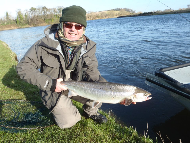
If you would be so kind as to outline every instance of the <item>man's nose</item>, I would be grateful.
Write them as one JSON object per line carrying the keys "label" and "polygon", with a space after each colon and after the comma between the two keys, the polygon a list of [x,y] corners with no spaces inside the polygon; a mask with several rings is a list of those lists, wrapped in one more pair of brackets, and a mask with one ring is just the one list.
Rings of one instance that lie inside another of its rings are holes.
{"label": "man's nose", "polygon": [[71,28],[73,32],[75,29],[75,25],[72,25],[72,28]]}

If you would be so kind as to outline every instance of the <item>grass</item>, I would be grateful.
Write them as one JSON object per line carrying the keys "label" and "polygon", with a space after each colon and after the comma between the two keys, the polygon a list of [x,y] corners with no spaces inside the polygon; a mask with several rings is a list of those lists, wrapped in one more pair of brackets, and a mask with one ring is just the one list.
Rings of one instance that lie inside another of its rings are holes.
{"label": "grass", "polygon": [[[103,111],[99,111],[103,114],[108,118],[108,122],[105,124],[96,124],[93,120],[82,117],[81,121],[71,128],[67,129],[61,129],[55,124],[53,119],[51,115],[47,113],[46,108],[42,105],[40,100],[39,91],[37,87],[29,84],[20,79],[16,72],[15,68],[17,64],[16,56],[4,42],[0,41],[0,93],[0,142],[65,142],[111,142],[144,143],[151,143],[154,141],[146,136],[140,135],[131,127],[127,127],[117,123],[116,119]],[[82,108],[82,104],[75,102],[74,103],[81,113]],[[28,127],[26,128],[34,127],[34,129],[21,130],[17,128],[20,127]],[[15,128],[9,128],[4,126],[17,127]],[[42,112],[41,109],[45,109]]]}

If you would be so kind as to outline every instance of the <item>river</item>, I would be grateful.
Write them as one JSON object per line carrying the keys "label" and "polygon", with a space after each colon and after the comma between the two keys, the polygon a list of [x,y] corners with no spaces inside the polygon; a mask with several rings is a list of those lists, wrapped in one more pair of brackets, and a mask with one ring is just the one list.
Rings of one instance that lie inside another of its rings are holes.
{"label": "river", "polygon": [[[182,64],[190,62],[190,13],[186,13],[182,14],[174,14],[147,16],[129,17],[95,20],[87,21],[88,25],[85,33],[89,38],[97,43],[97,50],[96,54],[99,64],[99,69],[103,77],[104,77],[110,82],[129,84],[140,87],[152,93],[152,99],[148,101],[125,107],[119,104],[103,104],[102,109],[105,111],[112,111],[113,113],[118,119],[122,123],[128,126],[133,126],[141,135],[148,131],[149,136],[154,139],[157,137],[160,138],[157,133],[160,131],[162,138],[164,138],[166,142],[170,140],[173,142],[179,142],[179,138],[183,142],[187,142],[190,134],[190,111],[186,110],[183,106],[170,96],[145,84],[145,77],[146,73],[154,74],[154,71],[160,68]],[[36,41],[44,36],[43,31],[47,26],[39,26],[41,27],[36,27],[3,31],[0,31],[0,40],[5,41],[17,55],[19,60],[23,57],[28,48]],[[165,139],[167,134],[169,139]]]}

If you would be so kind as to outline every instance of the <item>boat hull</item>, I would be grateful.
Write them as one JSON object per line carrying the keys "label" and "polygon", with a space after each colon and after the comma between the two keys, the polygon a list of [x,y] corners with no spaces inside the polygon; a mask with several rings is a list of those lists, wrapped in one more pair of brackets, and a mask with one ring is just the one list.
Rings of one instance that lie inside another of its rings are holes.
{"label": "boat hull", "polygon": [[[162,68],[157,71],[155,71],[155,75],[149,74],[147,74],[145,83],[150,86],[164,92],[169,95],[170,95],[176,99],[177,101],[183,105],[190,111],[190,71],[190,63],[185,64],[172,67]],[[188,78],[185,78],[186,77]]]}

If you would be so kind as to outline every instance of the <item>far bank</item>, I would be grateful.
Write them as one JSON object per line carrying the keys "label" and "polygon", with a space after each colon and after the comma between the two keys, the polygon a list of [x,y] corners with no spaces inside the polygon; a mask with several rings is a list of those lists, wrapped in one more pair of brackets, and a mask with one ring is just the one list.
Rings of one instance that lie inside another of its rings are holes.
{"label": "far bank", "polygon": [[[122,11],[111,10],[96,12],[92,12],[87,14],[87,20],[107,19],[112,18],[117,18],[130,17],[145,16],[160,15],[171,14],[175,14],[190,13],[190,8],[186,8],[188,9],[180,10],[173,10],[161,11],[151,12],[137,13],[128,11],[120,12]],[[30,23],[22,22],[22,24],[18,24],[16,20],[10,20],[8,23],[6,20],[2,23],[0,23],[0,31],[7,30],[17,29],[24,28],[32,27],[43,26],[49,25],[57,23],[59,23],[59,17],[57,16],[52,19],[46,19],[45,21],[41,19],[36,19],[36,22],[34,23]]]}

